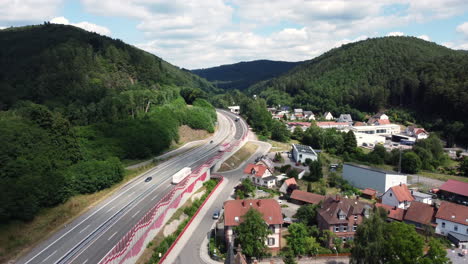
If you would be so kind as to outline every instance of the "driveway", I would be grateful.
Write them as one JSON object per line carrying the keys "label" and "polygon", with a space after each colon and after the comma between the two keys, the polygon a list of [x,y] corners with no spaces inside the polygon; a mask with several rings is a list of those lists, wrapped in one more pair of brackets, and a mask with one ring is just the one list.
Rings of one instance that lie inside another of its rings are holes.
{"label": "driveway", "polygon": [[458,253],[462,250],[458,249],[455,250],[447,249],[447,257],[449,257],[453,264],[467,264],[468,262],[468,257],[466,256],[462,257],[458,256]]}

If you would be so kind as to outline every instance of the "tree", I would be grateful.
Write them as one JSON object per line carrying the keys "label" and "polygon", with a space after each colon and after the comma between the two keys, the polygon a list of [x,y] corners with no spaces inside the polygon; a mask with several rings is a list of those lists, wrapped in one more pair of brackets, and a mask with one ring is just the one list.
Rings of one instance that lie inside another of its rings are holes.
{"label": "tree", "polygon": [[283,260],[284,264],[297,264],[297,262],[295,258],[294,254],[290,248],[284,255]]}
{"label": "tree", "polygon": [[357,141],[353,131],[351,130],[349,130],[344,137],[344,152],[353,153],[355,152],[357,145]]}
{"label": "tree", "polygon": [[317,181],[323,178],[322,165],[320,158],[316,160],[311,162],[309,166],[309,176],[308,178],[312,181]]}
{"label": "tree", "polygon": [[245,254],[250,257],[259,257],[264,256],[267,247],[265,243],[268,237],[271,232],[263,219],[262,215],[256,210],[251,207],[243,217],[243,221],[239,226],[235,227],[236,238],[241,246]]}
{"label": "tree", "polygon": [[386,240],[385,227],[386,223],[380,214],[373,214],[369,218],[364,220],[362,224],[358,226],[355,236],[354,241],[354,246],[351,251],[351,256],[350,263],[355,264],[368,264],[366,263],[379,264],[384,263],[385,249],[385,238]]}
{"label": "tree", "polygon": [[429,249],[427,253],[424,257],[421,262],[421,264],[447,264],[451,263],[450,259],[448,258],[447,257],[447,252],[443,247],[439,241],[439,240],[435,239],[431,239],[429,243]]}
{"label": "tree", "polygon": [[314,226],[317,222],[316,218],[317,216],[317,211],[319,207],[319,205],[311,204],[300,206],[296,213],[294,217],[297,218],[299,222],[309,226]]}
{"label": "tree", "polygon": [[279,121],[273,121],[272,127],[271,130],[271,137],[274,141],[275,140],[282,142],[286,142],[289,140],[290,134],[290,133],[285,124]]}
{"label": "tree", "polygon": [[294,139],[301,141],[303,136],[304,136],[304,131],[300,126],[296,126],[294,129],[292,135],[290,136]]}
{"label": "tree", "polygon": [[385,245],[385,256],[386,263],[393,263],[412,264],[416,260],[423,256],[423,248],[424,244],[423,240],[420,235],[416,232],[414,227],[415,226],[399,222],[391,222],[385,226],[385,232],[386,236],[384,245]]}
{"label": "tree", "polygon": [[318,243],[315,237],[314,237],[309,236],[305,238],[305,242],[306,254],[314,255],[318,254],[318,250],[320,249],[320,243]]}
{"label": "tree", "polygon": [[302,223],[292,223],[288,228],[288,230],[289,234],[287,238],[288,246],[294,254],[295,255],[303,255],[305,254],[307,250],[306,243],[306,239],[308,235],[307,229],[305,225]]}
{"label": "tree", "polygon": [[468,177],[468,157],[464,157],[462,161],[460,162],[459,169],[460,173],[464,176]]}
{"label": "tree", "polygon": [[281,154],[280,152],[276,152],[275,155],[274,159],[276,163],[277,162],[280,163],[284,163],[284,159]]}
{"label": "tree", "polygon": [[245,178],[241,183],[241,185],[237,185],[235,193],[237,194],[235,195],[240,197],[238,198],[244,199],[245,197],[253,195],[256,188],[255,187],[250,179],[251,178]]}
{"label": "tree", "polygon": [[422,165],[422,163],[418,155],[411,151],[410,152],[406,152],[402,157],[401,166],[402,172],[407,173],[413,174],[418,172],[420,169]]}

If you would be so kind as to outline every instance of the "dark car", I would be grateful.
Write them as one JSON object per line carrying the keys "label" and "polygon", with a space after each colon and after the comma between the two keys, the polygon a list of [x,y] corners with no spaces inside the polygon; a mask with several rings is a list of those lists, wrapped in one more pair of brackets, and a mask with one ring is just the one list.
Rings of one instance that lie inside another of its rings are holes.
{"label": "dark car", "polygon": [[213,143],[213,140],[210,140],[210,143]]}
{"label": "dark car", "polygon": [[152,177],[147,177],[145,180],[145,182],[148,182],[152,180]]}
{"label": "dark car", "polygon": [[213,217],[211,218],[215,219],[219,219],[220,214],[220,210],[215,210],[214,214],[213,212]]}

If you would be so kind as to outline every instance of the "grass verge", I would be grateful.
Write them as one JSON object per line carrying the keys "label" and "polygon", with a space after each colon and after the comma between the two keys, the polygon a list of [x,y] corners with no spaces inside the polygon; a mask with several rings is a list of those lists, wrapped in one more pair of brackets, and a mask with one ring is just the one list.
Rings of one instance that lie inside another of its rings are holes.
{"label": "grass verge", "polygon": [[243,162],[253,155],[258,148],[258,145],[255,144],[251,142],[247,142],[244,146],[235,153],[228,159],[223,163],[218,171],[221,172],[231,170],[236,168]]}
{"label": "grass verge", "polygon": [[292,144],[299,144],[299,141],[295,140],[291,140],[287,143],[276,141],[268,139],[267,142],[271,144],[272,146],[269,152],[289,151],[290,151],[292,147]]}
{"label": "grass verge", "polygon": [[[442,174],[424,171],[422,171],[418,173],[418,174],[425,177],[443,181],[446,181],[450,179],[464,182],[468,182],[468,177],[457,176],[453,175]],[[413,175],[413,177],[417,177],[417,175]]]}
{"label": "grass verge", "polygon": [[124,185],[129,181],[137,176],[153,167],[153,164],[134,170],[126,170],[124,180],[110,188],[92,194],[80,195],[74,196],[64,203],[55,207],[43,209],[31,222],[13,221],[7,224],[0,225],[0,263],[4,263],[17,258],[44,240],[70,222],[110,195]]}

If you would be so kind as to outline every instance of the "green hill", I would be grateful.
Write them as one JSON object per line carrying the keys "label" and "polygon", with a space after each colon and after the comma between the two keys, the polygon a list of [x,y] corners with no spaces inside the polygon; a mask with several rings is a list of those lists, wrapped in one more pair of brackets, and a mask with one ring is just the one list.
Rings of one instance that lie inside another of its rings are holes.
{"label": "green hill", "polygon": [[255,60],[257,61],[241,62],[233,64],[225,65],[209,68],[192,70],[192,72],[214,83],[216,86],[225,90],[230,90],[234,89],[243,90],[258,82],[275,77],[286,72],[292,68],[302,63],[303,62],[289,62],[265,60]]}
{"label": "green hill", "polygon": [[359,111],[372,112],[396,107],[415,112],[419,119],[435,129],[446,130],[448,125],[454,125],[459,134],[460,123],[454,124],[456,120],[466,124],[463,129],[468,130],[468,54],[463,51],[457,51],[413,37],[383,37],[356,42],[333,49],[316,58],[301,64],[282,76],[261,82],[249,87],[248,93],[264,97],[269,105],[289,105],[320,112],[331,111],[336,114],[350,112],[359,118]]}

